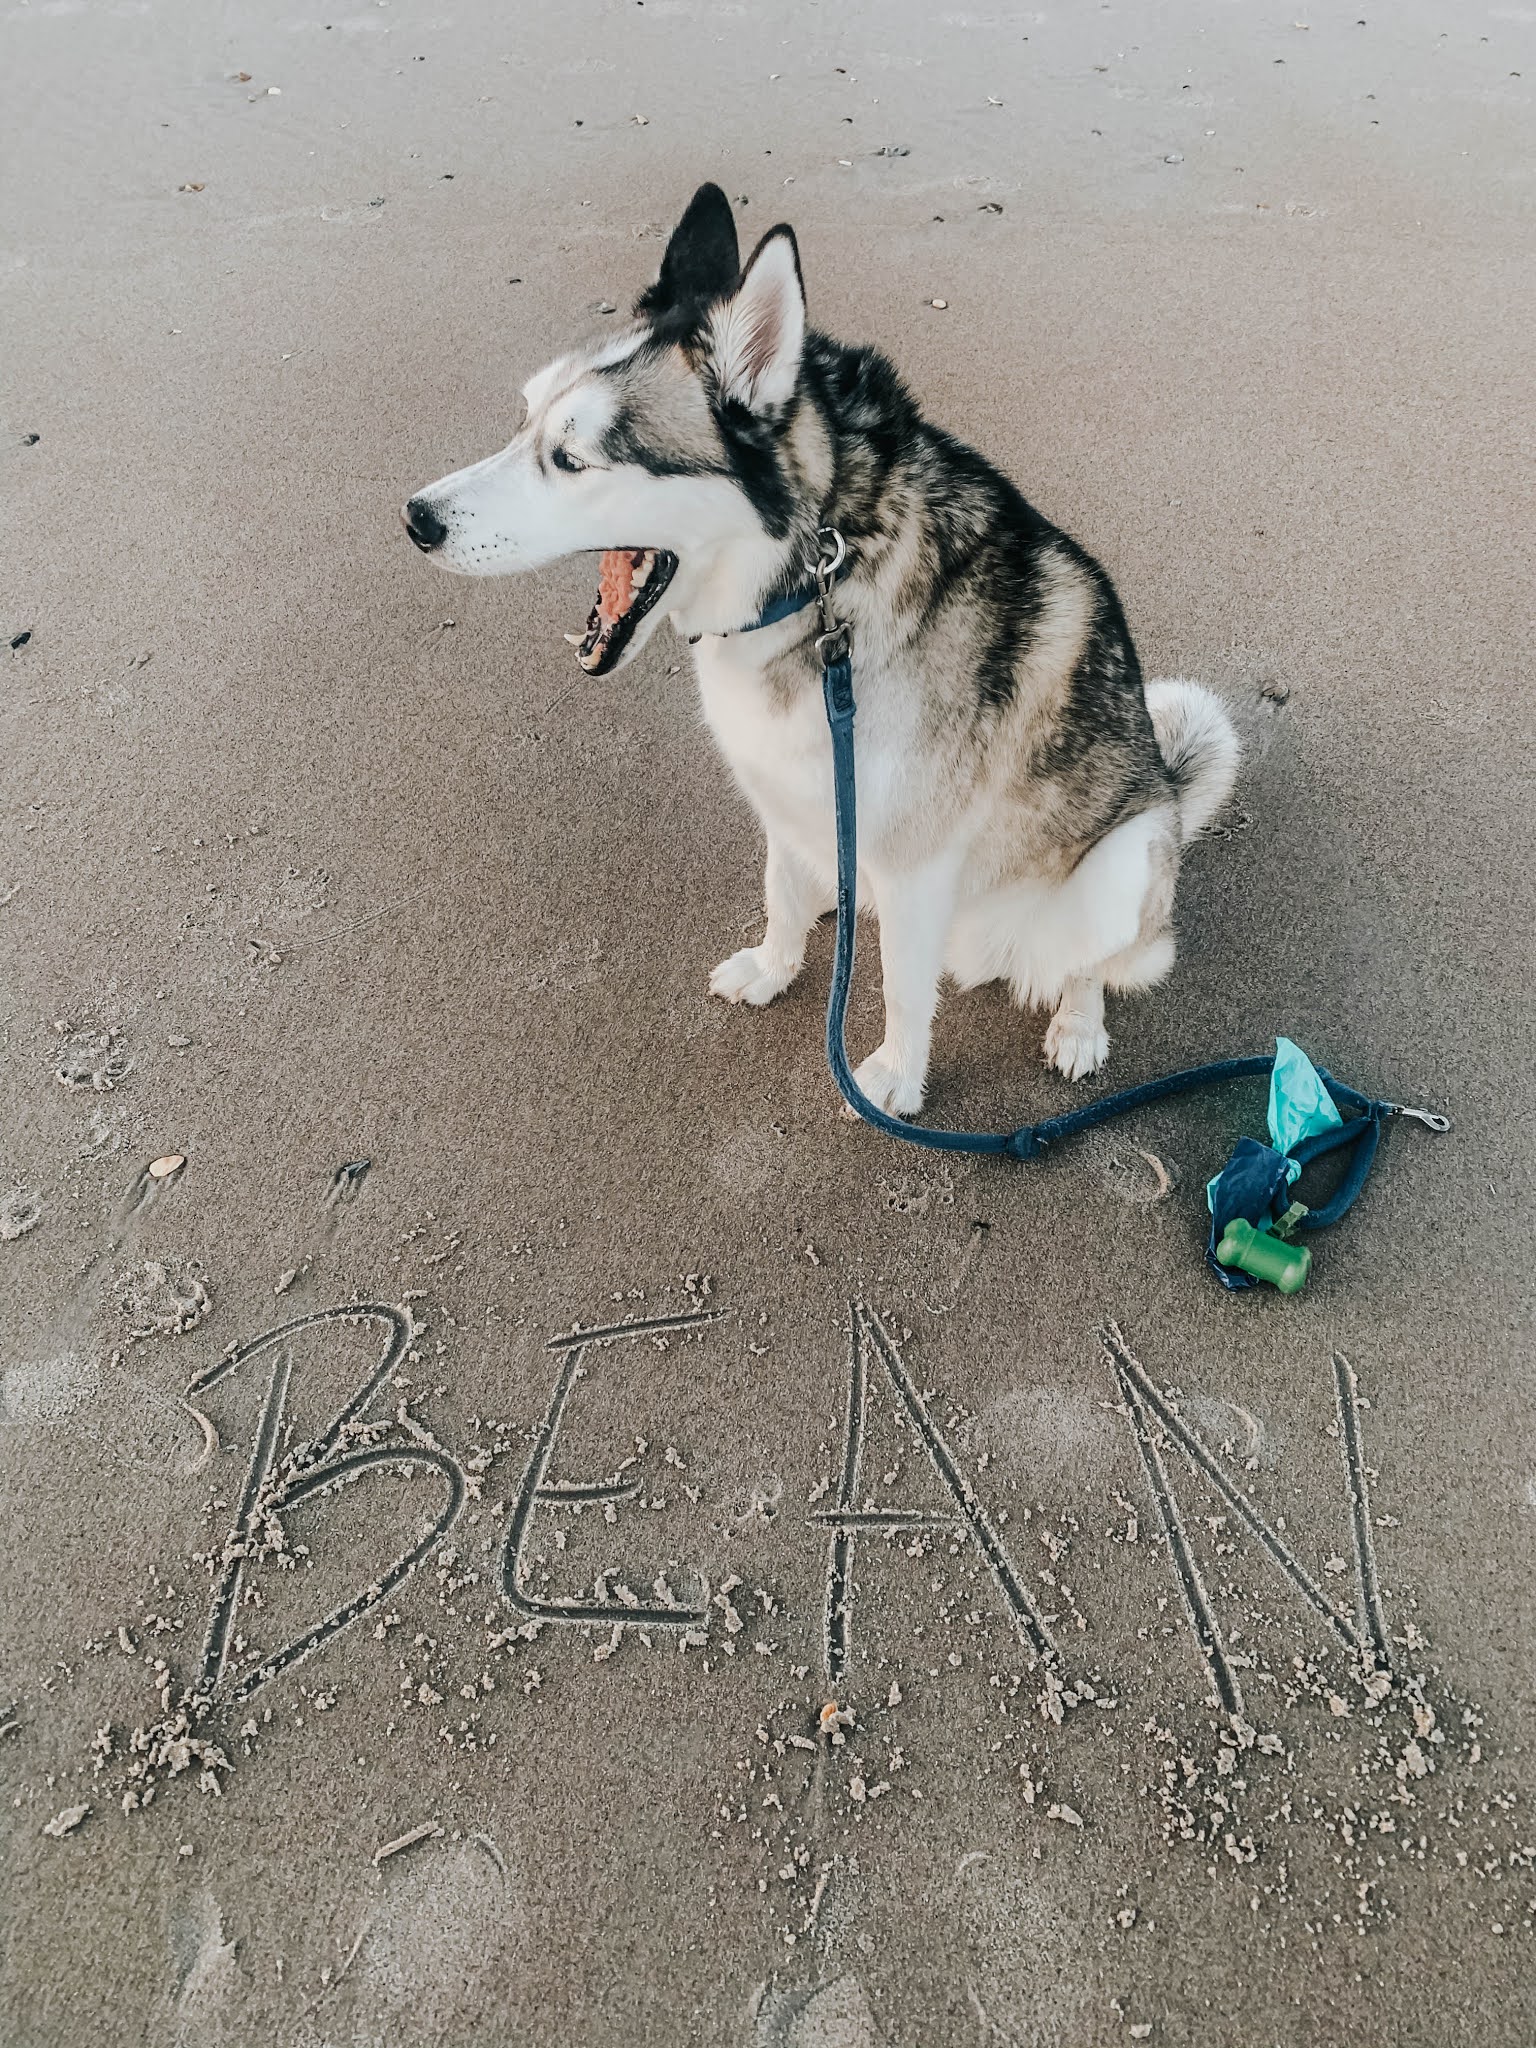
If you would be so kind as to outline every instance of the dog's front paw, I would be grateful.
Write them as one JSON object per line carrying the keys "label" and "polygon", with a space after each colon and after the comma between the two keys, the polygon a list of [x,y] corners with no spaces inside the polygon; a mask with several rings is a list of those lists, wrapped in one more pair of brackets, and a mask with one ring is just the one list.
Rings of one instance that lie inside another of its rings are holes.
{"label": "dog's front paw", "polygon": [[760,946],[739,951],[717,965],[710,976],[709,987],[712,994],[728,1002],[760,1006],[768,1004],[789,987],[799,969],[775,959]]}
{"label": "dog's front paw", "polygon": [[882,1045],[859,1065],[854,1074],[855,1083],[877,1108],[897,1117],[911,1116],[922,1109],[924,1098],[923,1080],[904,1071]]}
{"label": "dog's front paw", "polygon": [[1058,1010],[1047,1027],[1043,1048],[1046,1060],[1069,1081],[1076,1081],[1097,1072],[1107,1060],[1109,1042],[1104,1026],[1076,1013]]}

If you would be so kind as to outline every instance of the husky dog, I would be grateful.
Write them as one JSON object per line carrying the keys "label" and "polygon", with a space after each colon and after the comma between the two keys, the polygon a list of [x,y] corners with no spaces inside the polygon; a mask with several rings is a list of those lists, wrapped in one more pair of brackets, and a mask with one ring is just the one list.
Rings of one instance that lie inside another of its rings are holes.
{"label": "husky dog", "polygon": [[705,718],[767,837],[763,941],[721,961],[709,982],[730,1003],[768,1004],[800,973],[809,930],[835,903],[834,787],[812,607],[759,626],[769,601],[805,591],[821,527],[845,537],[850,563],[834,594],[838,616],[851,625],[856,702],[859,896],[878,916],[885,1008],[885,1040],[856,1070],[860,1088],[890,1114],[921,1109],[941,976],[968,987],[1001,977],[1022,1004],[1052,1006],[1044,1055],[1070,1081],[1096,1072],[1107,1058],[1104,990],[1144,990],[1168,974],[1176,954],[1170,923],[1181,850],[1219,810],[1235,779],[1239,744],[1218,698],[1191,681],[1144,681],[1121,606],[1105,572],[981,456],[926,420],[884,356],[808,330],[797,242],[788,225],[771,228],[741,268],[732,207],[717,185],[703,185],[686,210],[625,331],[555,361],[525,385],[526,419],[507,448],[418,492],[402,510],[409,537],[445,569],[474,576],[533,569],[576,551],[601,552],[600,589],[584,634],[568,634],[587,673],[607,676],[644,647],[664,613],[693,647]]}

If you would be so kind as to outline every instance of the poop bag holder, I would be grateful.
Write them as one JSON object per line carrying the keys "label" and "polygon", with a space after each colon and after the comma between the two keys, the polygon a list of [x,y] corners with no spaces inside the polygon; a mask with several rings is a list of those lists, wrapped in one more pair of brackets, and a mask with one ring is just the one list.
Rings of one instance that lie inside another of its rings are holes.
{"label": "poop bag holder", "polygon": [[[1296,1206],[1295,1228],[1311,1232],[1340,1220],[1360,1193],[1374,1159],[1383,1120],[1392,1106],[1363,1097],[1314,1066],[1302,1049],[1284,1037],[1277,1037],[1268,1101],[1269,1145],[1248,1137],[1240,1139],[1224,1169],[1206,1187],[1212,1222],[1205,1261],[1224,1287],[1234,1291],[1256,1284],[1253,1275],[1218,1261],[1217,1248],[1238,1219],[1267,1234],[1287,1210],[1289,1190],[1309,1162],[1344,1145],[1354,1150],[1342,1184],[1327,1204],[1314,1210]],[[1358,1112],[1346,1120],[1341,1111],[1345,1108]]]}

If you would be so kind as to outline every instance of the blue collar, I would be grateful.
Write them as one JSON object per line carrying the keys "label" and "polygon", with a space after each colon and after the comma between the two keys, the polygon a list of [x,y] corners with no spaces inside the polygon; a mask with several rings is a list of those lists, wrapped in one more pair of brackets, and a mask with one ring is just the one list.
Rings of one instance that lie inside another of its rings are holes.
{"label": "blue collar", "polygon": [[[756,619],[734,632],[752,632],[773,625],[808,608],[817,602],[817,586],[814,580],[795,591],[772,599],[763,607]],[[851,571],[852,561],[851,555],[833,579],[834,587]]]}

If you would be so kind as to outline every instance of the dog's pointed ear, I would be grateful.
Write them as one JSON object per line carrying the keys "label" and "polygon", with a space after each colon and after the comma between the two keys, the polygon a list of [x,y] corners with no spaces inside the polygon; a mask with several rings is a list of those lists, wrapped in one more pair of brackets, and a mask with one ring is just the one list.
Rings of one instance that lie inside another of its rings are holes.
{"label": "dog's pointed ear", "polygon": [[782,224],[768,231],[749,259],[736,292],[713,312],[710,329],[710,355],[721,396],[758,413],[770,412],[789,402],[799,377],[805,339],[806,309],[796,241],[792,229]]}
{"label": "dog's pointed ear", "polygon": [[691,305],[704,305],[730,291],[738,277],[740,260],[736,226],[729,199],[718,185],[706,182],[698,189],[669,240],[656,282],[643,293],[636,304],[636,313],[652,315]]}

